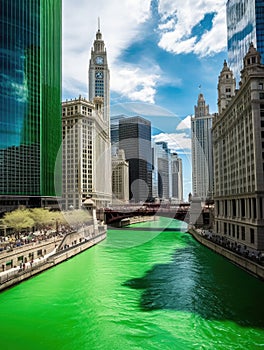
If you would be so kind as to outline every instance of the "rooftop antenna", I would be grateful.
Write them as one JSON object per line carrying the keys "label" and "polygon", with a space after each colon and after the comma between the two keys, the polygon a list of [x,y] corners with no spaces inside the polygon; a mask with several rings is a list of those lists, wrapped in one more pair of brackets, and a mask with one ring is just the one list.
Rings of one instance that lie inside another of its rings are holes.
{"label": "rooftop antenna", "polygon": [[98,30],[100,33],[100,17],[98,17]]}

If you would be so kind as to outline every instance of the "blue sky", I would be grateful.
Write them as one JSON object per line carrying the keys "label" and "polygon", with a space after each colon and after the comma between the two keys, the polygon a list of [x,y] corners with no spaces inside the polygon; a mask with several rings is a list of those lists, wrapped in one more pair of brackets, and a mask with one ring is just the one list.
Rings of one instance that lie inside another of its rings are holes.
{"label": "blue sky", "polygon": [[111,114],[140,115],[152,121],[154,139],[167,141],[171,149],[178,152],[184,163],[184,198],[191,191],[190,134],[190,115],[194,114],[194,106],[197,102],[198,94],[203,93],[211,113],[217,112],[217,79],[223,65],[223,61],[227,58],[226,47],[225,0],[122,0],[99,0],[95,1],[79,0],[78,7],[72,5],[72,0],[63,0],[63,99],[76,97],[80,94],[87,98],[88,67],[91,49],[97,28],[97,19],[100,15],[101,30],[107,50],[110,71],[111,99]]}

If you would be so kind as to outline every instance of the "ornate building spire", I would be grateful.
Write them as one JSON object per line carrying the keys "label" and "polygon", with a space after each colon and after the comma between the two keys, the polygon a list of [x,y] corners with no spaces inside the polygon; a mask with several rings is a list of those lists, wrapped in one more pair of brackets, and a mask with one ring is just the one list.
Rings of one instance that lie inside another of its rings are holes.
{"label": "ornate building spire", "polygon": [[231,99],[235,94],[236,82],[233,73],[228,66],[226,60],[224,60],[224,62],[222,70],[218,78],[218,114],[222,113],[223,109],[225,109]]}

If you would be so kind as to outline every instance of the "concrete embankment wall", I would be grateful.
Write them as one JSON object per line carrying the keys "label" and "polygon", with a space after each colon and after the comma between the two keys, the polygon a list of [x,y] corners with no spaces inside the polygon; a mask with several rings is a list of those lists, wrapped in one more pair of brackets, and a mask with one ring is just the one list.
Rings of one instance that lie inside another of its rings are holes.
{"label": "concrete embankment wall", "polygon": [[40,261],[38,264],[33,265],[33,266],[19,272],[13,273],[8,273],[5,275],[0,277],[0,291],[4,290],[17,284],[54,266],[78,254],[95,245],[100,242],[106,238],[106,231],[84,242],[77,244],[77,245],[61,251],[53,255],[46,259],[43,259],[43,262]]}
{"label": "concrete embankment wall", "polygon": [[193,229],[189,229],[189,233],[199,242],[210,249],[221,255],[225,257],[235,264],[257,277],[264,280],[264,267],[237,254],[203,237],[197,232]]}
{"label": "concrete embankment wall", "polygon": [[[49,254],[59,245],[62,240],[61,236],[55,236],[57,237],[50,238],[39,242],[35,242],[24,245],[8,251],[2,251],[0,254],[0,266],[2,272],[2,267],[4,264],[6,270],[19,265],[21,261],[24,262],[25,260],[30,261],[31,258],[35,259],[43,255]],[[12,264],[6,265],[8,261]]]}

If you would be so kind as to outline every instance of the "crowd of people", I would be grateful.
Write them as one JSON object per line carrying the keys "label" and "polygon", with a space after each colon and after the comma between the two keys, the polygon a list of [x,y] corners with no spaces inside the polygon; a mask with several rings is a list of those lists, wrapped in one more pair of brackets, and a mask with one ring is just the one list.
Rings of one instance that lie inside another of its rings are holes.
{"label": "crowd of people", "polygon": [[224,247],[225,248],[246,258],[256,262],[262,265],[264,265],[264,256],[263,256],[261,251],[258,251],[251,249],[248,248],[247,245],[241,245],[236,242],[234,242],[230,241],[227,237],[216,235],[211,231],[213,230],[201,230],[201,232],[202,236],[209,240],[210,240],[215,243]]}

